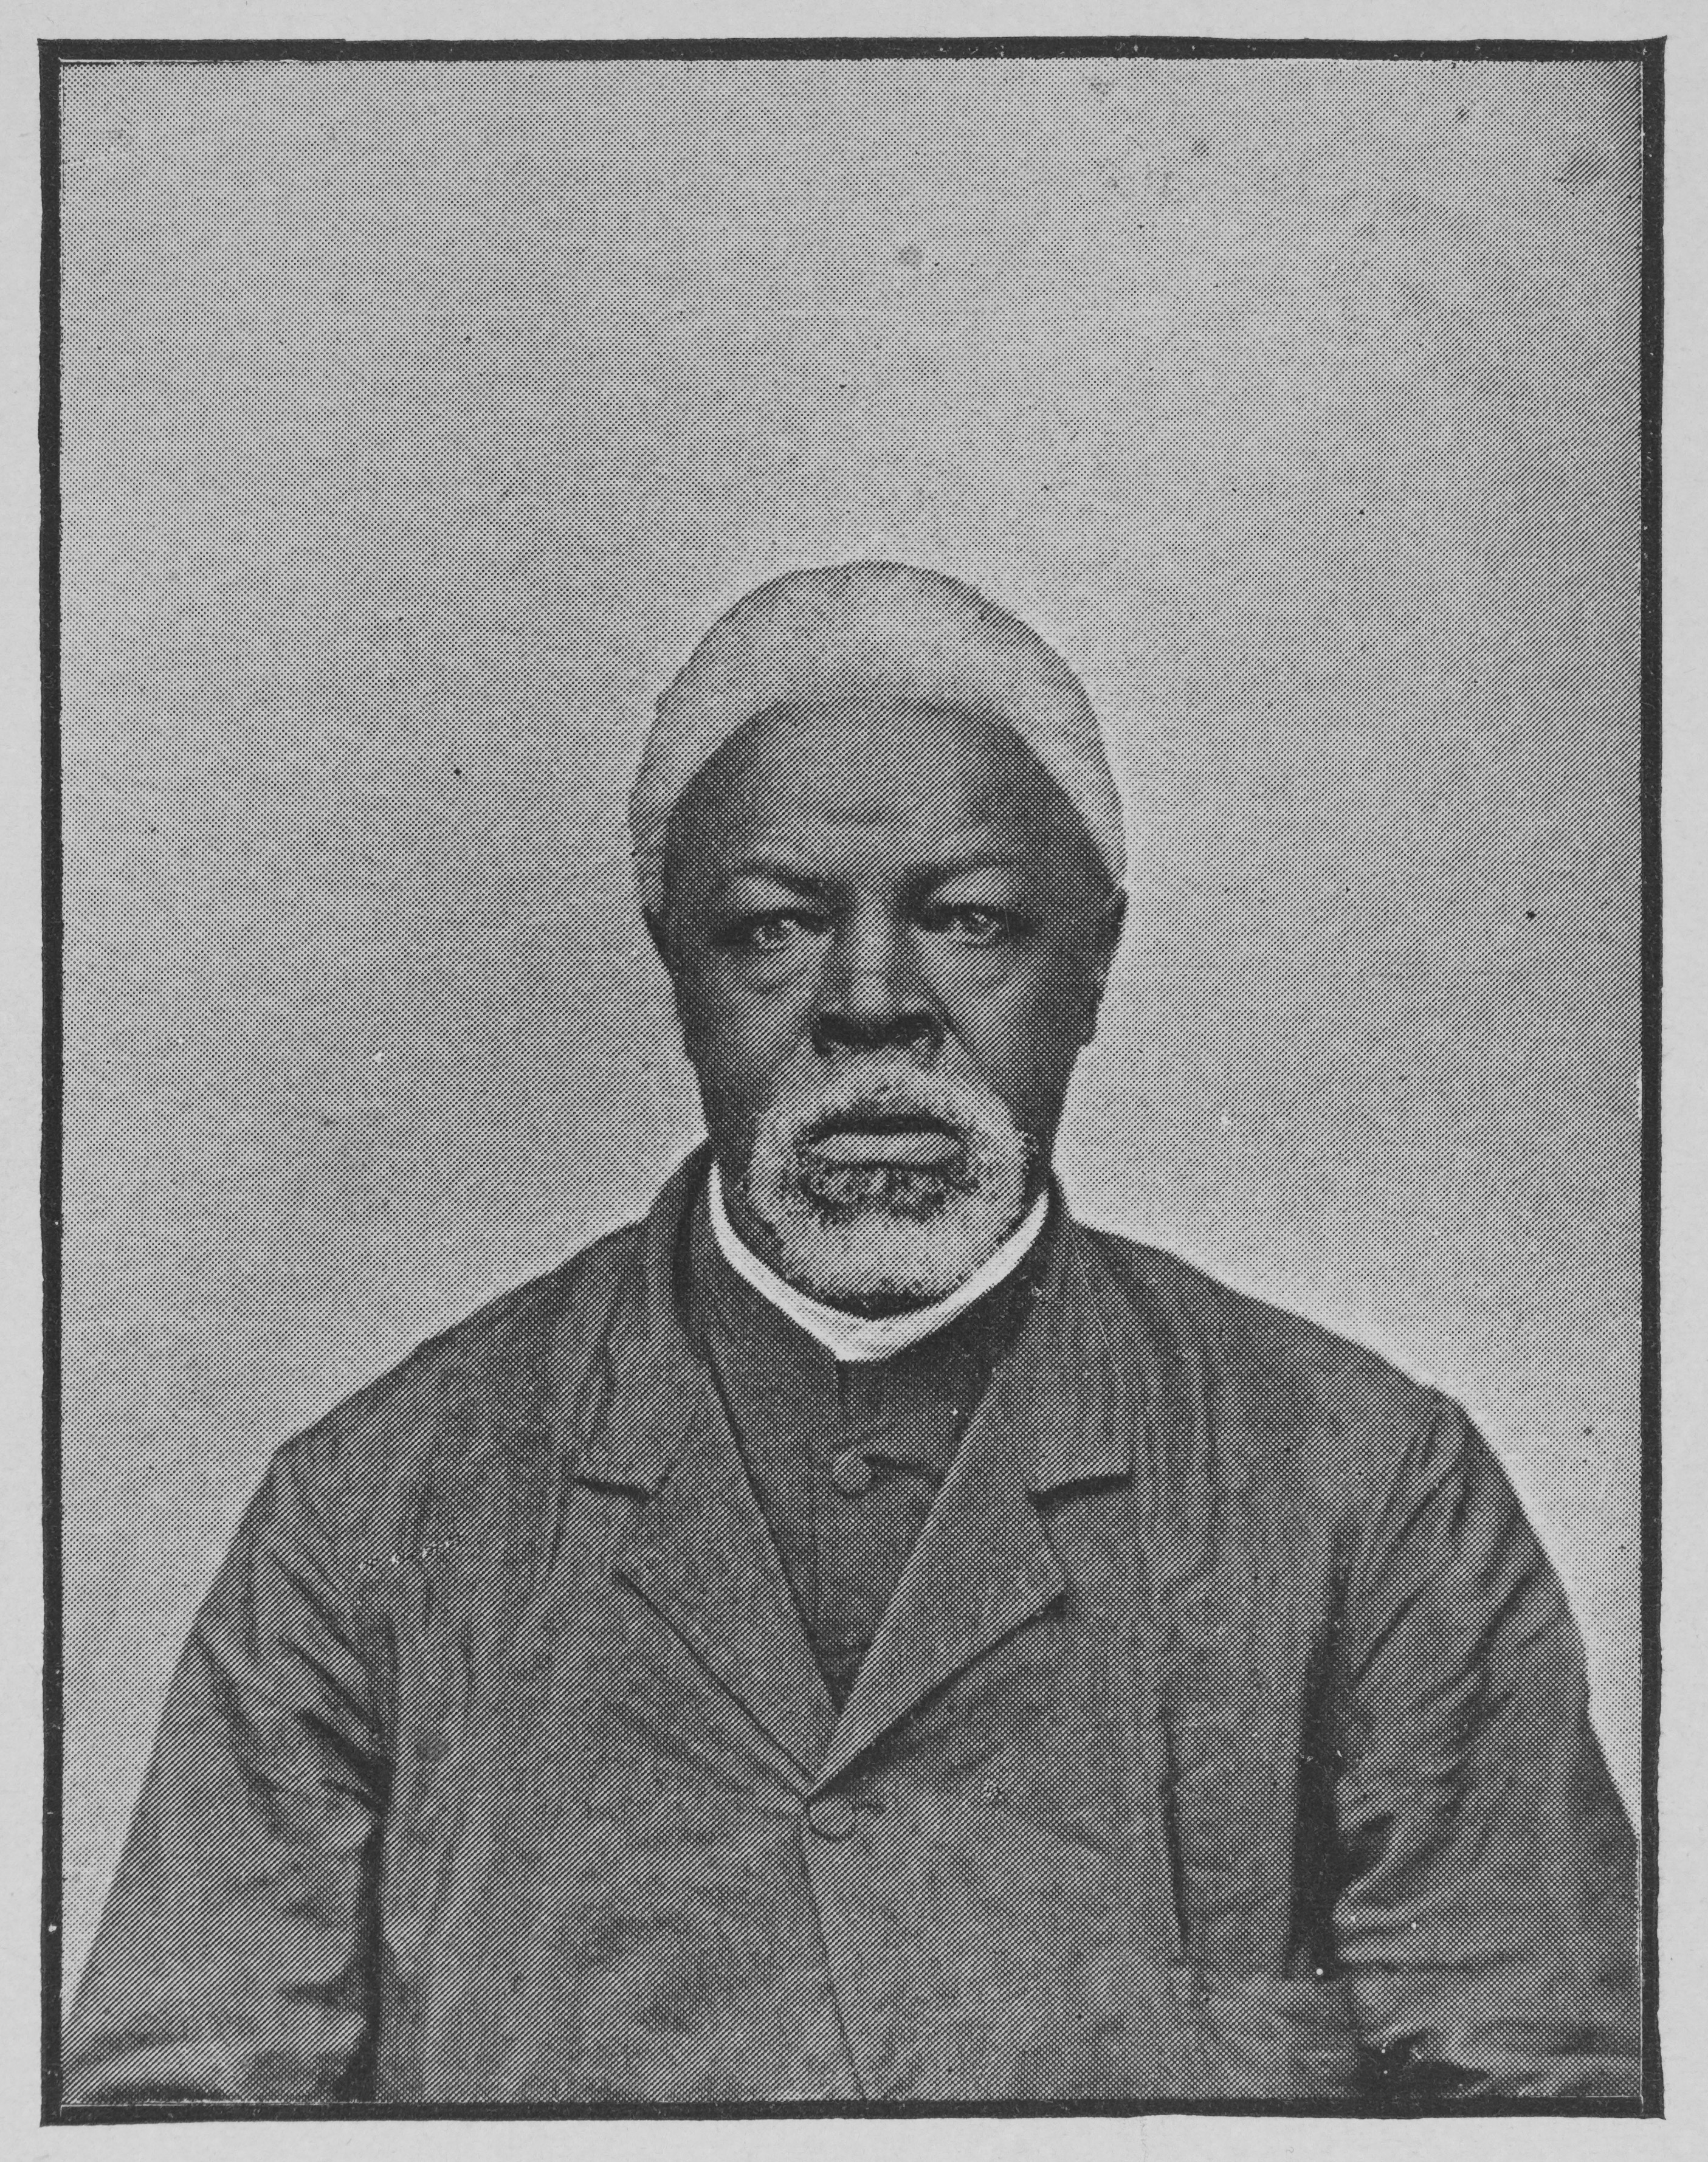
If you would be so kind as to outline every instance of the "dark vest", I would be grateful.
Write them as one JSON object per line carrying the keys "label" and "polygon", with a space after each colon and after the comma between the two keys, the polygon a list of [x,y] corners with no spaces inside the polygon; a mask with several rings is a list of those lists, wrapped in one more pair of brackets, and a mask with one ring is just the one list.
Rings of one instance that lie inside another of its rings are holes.
{"label": "dark vest", "polygon": [[840,1362],[739,1276],[718,1249],[703,1193],[688,1227],[687,1303],[693,1329],[709,1360],[808,1637],[834,1702],[839,1708],[896,1588],[943,1476],[1000,1355],[1029,1312],[1047,1267],[1054,1217],[1011,1274],[933,1334],[890,1357],[868,1362]]}

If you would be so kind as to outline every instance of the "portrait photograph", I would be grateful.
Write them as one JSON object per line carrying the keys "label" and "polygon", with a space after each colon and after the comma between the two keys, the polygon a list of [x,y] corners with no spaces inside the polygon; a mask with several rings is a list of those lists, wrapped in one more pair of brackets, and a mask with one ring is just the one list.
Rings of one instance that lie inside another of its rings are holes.
{"label": "portrait photograph", "polygon": [[1658,1460],[1654,1305],[1661,46],[800,39],[775,43],[46,45],[42,51],[50,1012],[44,2121],[71,2125],[353,2116],[730,2118],[975,2112],[1656,2115],[1663,2102],[1656,1993]]}

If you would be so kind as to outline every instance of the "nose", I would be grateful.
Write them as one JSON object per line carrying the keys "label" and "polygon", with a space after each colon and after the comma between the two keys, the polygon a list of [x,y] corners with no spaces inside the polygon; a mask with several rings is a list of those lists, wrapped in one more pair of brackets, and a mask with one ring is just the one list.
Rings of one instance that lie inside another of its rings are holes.
{"label": "nose", "polygon": [[937,1005],[919,972],[904,929],[887,916],[876,911],[854,914],[840,931],[828,955],[811,1025],[812,1042],[823,1058],[841,1052],[904,1051],[923,1059],[933,1056],[943,1041],[943,1026]]}

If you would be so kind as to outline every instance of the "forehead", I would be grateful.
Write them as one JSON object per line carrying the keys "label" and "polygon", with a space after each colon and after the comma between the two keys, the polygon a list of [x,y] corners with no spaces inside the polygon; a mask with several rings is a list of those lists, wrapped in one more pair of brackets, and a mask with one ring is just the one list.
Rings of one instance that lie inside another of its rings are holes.
{"label": "forehead", "polygon": [[833,701],[782,703],[748,722],[686,792],[671,825],[676,847],[700,860],[723,859],[763,846],[812,852],[845,846],[885,855],[900,848],[922,863],[975,841],[994,854],[1033,859],[1062,846],[1063,813],[1072,829],[1081,822],[1058,786],[1031,749],[1005,723],[993,716],[873,692]]}

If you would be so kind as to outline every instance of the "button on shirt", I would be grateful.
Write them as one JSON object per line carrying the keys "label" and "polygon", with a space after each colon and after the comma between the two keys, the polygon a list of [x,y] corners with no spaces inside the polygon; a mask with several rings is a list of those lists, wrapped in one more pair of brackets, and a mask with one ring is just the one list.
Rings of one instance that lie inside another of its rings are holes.
{"label": "button on shirt", "polygon": [[[546,2112],[638,2106],[700,2116],[745,2107],[1350,2100],[1387,2113],[1518,2099],[1638,2097],[1642,2003],[1637,1850],[1589,1721],[1583,1649],[1556,1578],[1495,1457],[1459,1411],[1363,1353],[1148,1249],[1076,1225],[1055,1198],[1048,1275],[992,1381],[1004,1417],[966,1434],[827,1755],[825,1695],[699,1345],[682,1328],[702,1157],[685,1166],[646,1221],[474,1316],[280,1450],[248,1507],[176,1670],[136,1820],[63,2036],[65,2101],[133,2112],[184,2101]],[[817,1606],[873,1595],[891,1498],[927,1478],[883,1466],[862,1497],[814,1485],[785,1543],[817,1554]],[[780,1475],[818,1434],[785,1397],[781,1414],[743,1423],[770,1440]],[[725,1366],[762,1379],[725,1319]],[[933,1335],[915,1376],[955,1356]]]}
{"label": "button on shirt", "polygon": [[690,1307],[809,1639],[838,1709],[897,1586],[941,1481],[997,1360],[1036,1296],[1052,1235],[1047,1226],[1011,1275],[932,1334],[885,1359],[840,1362],[735,1272],[718,1246],[703,1195],[694,1210],[689,1233]]}

